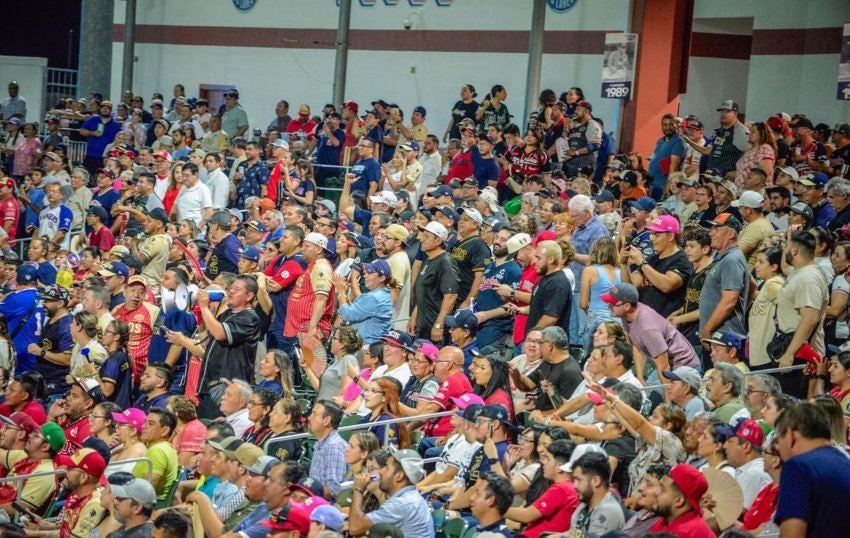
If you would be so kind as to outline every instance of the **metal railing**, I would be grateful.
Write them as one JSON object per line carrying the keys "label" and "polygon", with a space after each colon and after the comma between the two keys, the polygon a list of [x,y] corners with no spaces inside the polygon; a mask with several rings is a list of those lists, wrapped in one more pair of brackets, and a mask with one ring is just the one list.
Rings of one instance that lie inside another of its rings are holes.
{"label": "metal railing", "polygon": [[58,103],[60,99],[68,97],[74,97],[77,95],[78,81],[78,71],[75,69],[51,68],[47,68],[44,97],[44,110],[49,111]]}
{"label": "metal railing", "polygon": [[130,463],[147,462],[147,481],[151,483],[152,477],[153,466],[151,458],[145,457],[139,457],[137,458],[129,458],[129,459],[112,462],[108,465],[106,469],[109,470],[110,467],[115,467],[126,464]]}
{"label": "metal railing", "polygon": [[[23,482],[32,478],[36,478],[46,476],[65,475],[67,470],[59,468],[47,471],[41,471],[22,475],[8,476],[0,478],[0,483],[17,482],[16,487],[19,494],[20,488]],[[132,458],[111,463],[105,468],[108,470],[112,467],[129,463],[147,462],[147,480],[149,483],[152,479],[153,464],[151,459],[146,457],[140,457],[138,458]]]}

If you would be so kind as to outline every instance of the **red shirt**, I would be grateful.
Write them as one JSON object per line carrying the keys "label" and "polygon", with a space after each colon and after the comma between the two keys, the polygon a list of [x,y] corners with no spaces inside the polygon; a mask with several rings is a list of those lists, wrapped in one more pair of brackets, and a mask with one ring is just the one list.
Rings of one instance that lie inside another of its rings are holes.
{"label": "red shirt", "polygon": [[91,232],[87,240],[89,245],[97,248],[104,252],[110,250],[115,244],[115,239],[110,229],[103,225],[100,230]]}
{"label": "red shirt", "polygon": [[65,444],[58,453],[60,455],[73,455],[82,447],[85,440],[91,437],[89,418],[87,414],[86,416],[69,423],[64,426],[64,431],[66,438]]}
{"label": "red shirt", "polygon": [[[284,332],[284,336],[293,337],[306,332],[309,327],[316,296],[320,294],[327,296],[326,304],[318,325],[319,330],[326,336],[330,333],[331,326],[330,322],[335,306],[335,296],[332,281],[331,282],[333,270],[328,261],[324,259],[320,259],[307,267],[304,273],[297,279],[288,299]],[[327,282],[329,289],[315,289],[314,285],[325,286]],[[314,283],[312,276],[317,277]]]}
{"label": "red shirt", "polygon": [[779,487],[776,483],[771,483],[764,487],[756,496],[750,508],[744,515],[742,529],[750,531],[771,520],[776,510]]}
{"label": "red shirt", "polygon": [[541,518],[531,523],[522,531],[521,536],[528,538],[536,538],[544,532],[565,532],[569,530],[573,513],[580,503],[578,494],[571,480],[555,483],[547,489],[545,493],[532,504],[541,514]]}
{"label": "red shirt", "polygon": [[134,386],[138,386],[141,375],[148,364],[147,357],[154,331],[159,330],[162,320],[160,308],[148,302],[143,301],[139,307],[134,310],[128,310],[126,303],[115,307],[112,313],[113,317],[128,324],[130,331],[128,346],[128,353],[132,368]]}
{"label": "red shirt", "polygon": [[515,146],[510,152],[507,159],[512,165],[511,169],[513,173],[517,173],[524,177],[536,174],[540,174],[548,162],[548,155],[542,150],[538,149],[527,152],[525,147]]}
{"label": "red shirt", "polygon": [[[45,424],[47,416],[45,411],[41,404],[31,399],[20,411],[21,412],[27,414],[39,425]],[[0,404],[0,415],[9,416],[16,411],[6,404]]]}
{"label": "red shirt", "polygon": [[[441,411],[445,411],[453,409],[456,407],[449,398],[458,397],[473,391],[472,386],[469,380],[462,370],[451,375],[443,381],[438,391],[435,395],[432,401],[438,405]],[[423,430],[426,436],[431,436],[442,437],[448,435],[452,429],[450,416],[445,416],[438,419],[431,419],[424,425]]]}
{"label": "red shirt", "polygon": [[[523,292],[532,293],[535,286],[540,277],[536,270],[535,266],[533,263],[523,269],[518,285],[517,291]],[[528,316],[527,314],[517,314],[514,319],[514,344],[519,345],[524,341]],[[518,300],[513,300],[512,303],[520,307],[526,306],[529,304]]]}
{"label": "red shirt", "polygon": [[175,202],[179,192],[179,189],[176,188],[167,190],[165,195],[162,201],[164,208],[167,214],[170,214]]}
{"label": "red shirt", "polygon": [[473,175],[474,167],[472,160],[472,148],[464,150],[458,151],[451,159],[445,182],[447,185],[453,178],[464,179]]}
{"label": "red shirt", "polygon": [[267,265],[263,272],[267,276],[280,285],[285,291],[304,273],[304,269],[297,259],[293,258],[283,261],[277,269],[274,269],[282,259],[279,255],[273,262]]}
{"label": "red shirt", "polygon": [[665,518],[659,518],[650,529],[651,532],[665,532],[673,534],[681,538],[715,538],[715,535],[708,525],[700,515],[693,511],[689,511],[675,519],[672,523],[668,524]]}
{"label": "red shirt", "polygon": [[4,200],[0,201],[0,215],[2,215],[3,225],[7,223],[11,222],[11,226],[7,233],[9,237],[10,244],[14,244],[14,240],[17,232],[20,215],[20,207],[18,201],[11,195]]}
{"label": "red shirt", "polygon": [[300,117],[296,117],[290,121],[286,129],[286,133],[297,133],[301,132],[305,133],[307,140],[314,140],[314,132],[316,127],[316,123],[308,117],[306,121],[302,121]]}

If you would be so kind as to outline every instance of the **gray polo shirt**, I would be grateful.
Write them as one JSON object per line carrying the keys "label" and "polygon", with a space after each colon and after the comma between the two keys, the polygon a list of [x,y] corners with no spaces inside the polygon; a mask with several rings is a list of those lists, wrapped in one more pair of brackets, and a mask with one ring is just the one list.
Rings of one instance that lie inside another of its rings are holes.
{"label": "gray polo shirt", "polygon": [[724,252],[716,256],[715,261],[707,271],[700,298],[699,312],[700,330],[712,315],[716,307],[720,303],[722,291],[735,291],[739,293],[734,309],[728,318],[718,327],[714,328],[714,331],[729,330],[739,334],[747,334],[743,324],[746,317],[746,303],[750,278],[747,261],[743,254],[737,246],[733,246]]}

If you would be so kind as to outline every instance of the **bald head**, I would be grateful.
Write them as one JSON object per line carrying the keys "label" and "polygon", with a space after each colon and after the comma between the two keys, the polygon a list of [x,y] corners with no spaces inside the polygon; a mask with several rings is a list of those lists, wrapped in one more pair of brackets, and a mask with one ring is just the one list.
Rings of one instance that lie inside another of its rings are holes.
{"label": "bald head", "polygon": [[463,352],[459,347],[453,346],[446,346],[439,351],[438,360],[450,360],[453,369],[462,368],[464,364],[464,356]]}

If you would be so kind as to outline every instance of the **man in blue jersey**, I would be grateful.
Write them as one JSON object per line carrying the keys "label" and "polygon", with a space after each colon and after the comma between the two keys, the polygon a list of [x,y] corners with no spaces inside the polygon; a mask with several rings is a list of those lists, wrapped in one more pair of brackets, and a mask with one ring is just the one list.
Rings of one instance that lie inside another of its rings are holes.
{"label": "man in blue jersey", "polygon": [[44,321],[44,311],[38,298],[36,286],[38,278],[38,271],[36,265],[29,263],[25,263],[18,268],[16,276],[17,290],[10,293],[0,303],[0,312],[7,320],[9,333],[17,355],[17,364],[15,373],[18,374],[35,369],[36,357],[28,351],[28,345],[41,342],[41,328]]}

